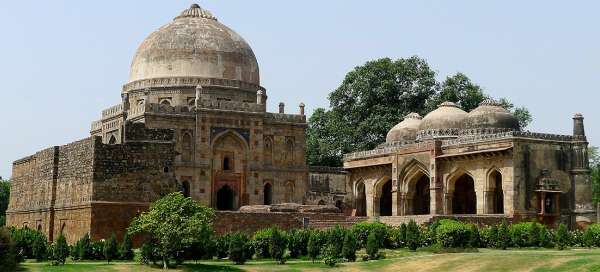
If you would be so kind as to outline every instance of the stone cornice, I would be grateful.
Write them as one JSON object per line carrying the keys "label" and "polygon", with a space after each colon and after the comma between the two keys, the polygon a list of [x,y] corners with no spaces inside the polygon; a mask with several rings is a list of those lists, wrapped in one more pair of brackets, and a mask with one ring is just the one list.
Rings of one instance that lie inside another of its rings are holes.
{"label": "stone cornice", "polygon": [[255,92],[259,90],[266,91],[262,86],[237,80],[212,78],[190,77],[166,77],[164,78],[157,78],[138,80],[125,84],[122,88],[122,92],[125,93],[137,90],[143,90],[149,88],[159,88],[182,87],[189,87],[194,88],[199,85],[205,87],[223,87],[235,89],[244,90]]}

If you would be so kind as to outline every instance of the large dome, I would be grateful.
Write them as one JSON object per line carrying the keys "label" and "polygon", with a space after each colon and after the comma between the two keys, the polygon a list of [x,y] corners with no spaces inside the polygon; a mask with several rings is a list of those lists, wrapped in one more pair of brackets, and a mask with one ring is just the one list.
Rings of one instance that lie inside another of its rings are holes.
{"label": "large dome", "polygon": [[404,117],[403,121],[394,126],[388,133],[386,137],[386,143],[401,142],[406,142],[415,141],[417,134],[418,129],[421,122],[422,117],[417,113],[411,113]]}
{"label": "large dome", "polygon": [[455,103],[451,102],[444,102],[435,110],[426,115],[423,119],[420,125],[419,130],[434,130],[453,129],[457,129],[462,128],[462,123],[467,114],[467,113],[458,107]]}
{"label": "large dome", "polygon": [[242,37],[226,26],[222,24],[208,11],[201,8],[194,3],[190,8],[184,11],[170,23],[160,28],[148,36],[140,45],[133,59],[131,66],[129,83],[145,79],[168,78],[202,78],[235,80],[260,86],[258,63],[252,49]]}
{"label": "large dome", "polygon": [[464,121],[464,129],[491,129],[514,130],[519,130],[519,124],[518,119],[507,110],[502,107],[499,103],[491,99],[486,99],[475,109],[468,114]]}

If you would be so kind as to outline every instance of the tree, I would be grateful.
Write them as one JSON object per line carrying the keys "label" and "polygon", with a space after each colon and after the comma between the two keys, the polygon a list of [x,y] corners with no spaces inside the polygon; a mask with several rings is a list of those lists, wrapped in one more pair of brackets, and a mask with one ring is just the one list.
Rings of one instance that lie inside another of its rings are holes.
{"label": "tree", "polygon": [[[478,106],[480,102],[489,97],[480,86],[473,83],[466,75],[459,73],[447,77],[441,84],[436,81],[436,74],[423,59],[414,56],[406,59],[393,60],[386,58],[370,61],[361,66],[356,67],[346,75],[340,86],[329,94],[330,110],[320,108],[315,110],[308,123],[307,134],[307,161],[309,165],[341,166],[343,154],[352,152],[372,149],[384,142],[387,132],[405,116],[412,112],[424,115],[438,107],[443,101],[453,101],[467,111]],[[524,127],[531,120],[531,116],[525,108],[516,108],[508,102],[505,106],[515,114]]]}
{"label": "tree", "polygon": [[6,222],[6,219],[5,214],[8,207],[10,195],[10,183],[9,181],[1,180],[0,178],[0,226],[4,226]]}
{"label": "tree", "polygon": [[353,232],[347,231],[345,236],[344,238],[342,250],[342,256],[347,260],[353,263],[356,259],[357,242],[356,239],[352,233]]}
{"label": "tree", "polygon": [[52,261],[53,265],[64,265],[66,261],[66,259],[69,255],[69,247],[63,234],[60,234],[60,235],[57,240],[53,246],[52,255]]}
{"label": "tree", "polygon": [[194,242],[205,242],[209,239],[212,232],[212,226],[215,215],[213,210],[200,205],[190,198],[186,198],[179,191],[168,195],[153,203],[148,211],[135,218],[128,229],[129,234],[143,233],[148,235],[157,241],[158,251],[163,263],[163,268],[168,270],[168,262],[172,252],[180,251],[189,246]]}
{"label": "tree", "polygon": [[15,271],[17,266],[17,259],[14,242],[11,237],[10,233],[5,227],[0,227],[0,271]]}
{"label": "tree", "polygon": [[134,253],[132,247],[132,243],[130,235],[127,233],[124,234],[123,241],[119,248],[119,256],[121,260],[133,260],[134,256]]}
{"label": "tree", "polygon": [[115,234],[113,233],[109,239],[108,239],[104,245],[104,247],[103,251],[104,257],[107,261],[109,263],[117,257],[118,253],[118,249],[117,240]]}

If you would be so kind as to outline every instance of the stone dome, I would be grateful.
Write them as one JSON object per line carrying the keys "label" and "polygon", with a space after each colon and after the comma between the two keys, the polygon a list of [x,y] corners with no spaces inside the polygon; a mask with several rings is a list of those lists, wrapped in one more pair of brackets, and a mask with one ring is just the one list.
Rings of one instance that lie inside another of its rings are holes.
{"label": "stone dome", "polygon": [[411,113],[406,115],[403,121],[394,126],[388,133],[386,137],[386,143],[401,142],[413,141],[416,140],[418,128],[421,123],[422,117],[417,113]]}
{"label": "stone dome", "polygon": [[185,10],[170,23],[161,27],[146,38],[138,48],[131,64],[129,83],[145,79],[168,78],[202,78],[236,80],[246,83],[260,85],[258,64],[252,49],[242,37],[226,26],[222,24],[208,11],[194,3],[190,8]]}
{"label": "stone dome", "polygon": [[464,120],[467,115],[467,113],[458,107],[455,103],[451,102],[444,102],[435,110],[426,115],[423,119],[419,127],[419,130],[434,130],[453,129],[457,129],[462,128],[462,124]]}
{"label": "stone dome", "polygon": [[501,106],[501,104],[494,100],[490,99],[486,99],[475,109],[468,113],[463,123],[465,129],[489,129],[512,130],[519,130],[519,124],[518,119],[507,110]]}

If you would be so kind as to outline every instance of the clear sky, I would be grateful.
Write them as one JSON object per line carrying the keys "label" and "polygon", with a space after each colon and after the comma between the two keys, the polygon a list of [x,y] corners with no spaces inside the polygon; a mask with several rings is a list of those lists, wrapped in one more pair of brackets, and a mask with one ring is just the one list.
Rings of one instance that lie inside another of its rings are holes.
{"label": "clear sky", "polygon": [[[593,145],[600,145],[600,113],[598,84],[600,64],[600,1],[385,1],[317,0],[288,1],[276,0],[204,0],[197,2],[245,38],[253,48],[261,68],[261,84],[268,89],[270,111],[275,111],[279,101],[285,102],[289,111],[297,111],[298,103],[305,102],[309,114],[315,107],[328,107],[327,94],[337,87],[347,72],[368,60],[384,57],[399,58],[415,55],[427,59],[440,78],[462,71],[494,97],[507,97],[518,105],[527,106],[535,119],[528,129],[532,131],[568,134],[572,132],[572,115],[577,112],[585,114],[588,137]],[[30,1],[3,1],[0,11],[0,72],[2,105],[0,109],[0,176],[10,177],[11,162],[43,148],[67,143],[89,136],[90,123],[100,117],[101,110],[119,102],[121,86],[127,81],[131,59],[138,45],[149,33],[169,22],[193,2],[176,0],[160,1]]]}

